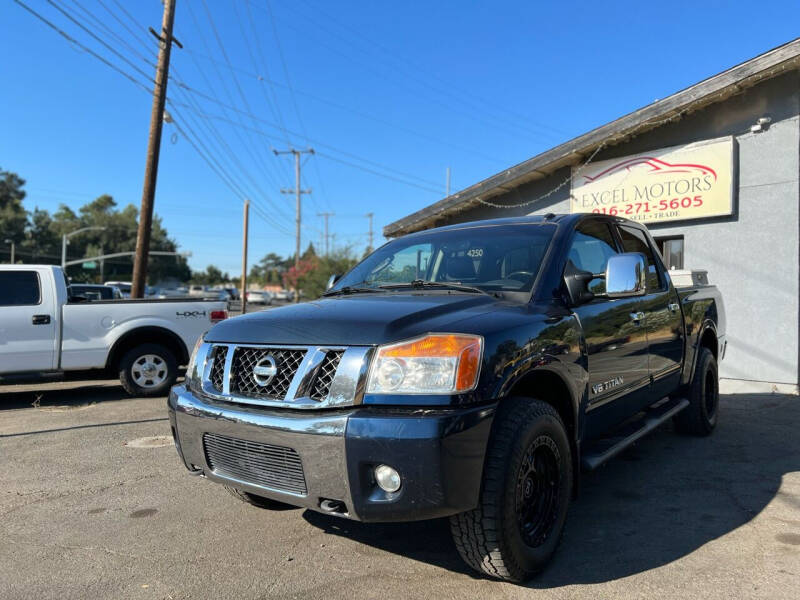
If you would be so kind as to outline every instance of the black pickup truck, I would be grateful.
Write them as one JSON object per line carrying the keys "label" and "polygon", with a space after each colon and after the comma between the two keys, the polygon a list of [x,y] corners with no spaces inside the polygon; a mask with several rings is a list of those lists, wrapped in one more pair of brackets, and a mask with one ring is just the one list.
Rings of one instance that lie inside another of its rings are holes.
{"label": "black pickup truck", "polygon": [[678,432],[708,436],[717,422],[718,392],[717,362],[725,353],[724,314],[720,293],[711,285],[674,286],[645,227],[615,216],[551,215],[465,223],[412,234],[385,244],[332,284],[321,299],[226,320],[214,326],[196,346],[184,384],[173,387],[167,404],[178,453],[189,471],[225,485],[239,499],[266,508],[289,504],[345,518],[371,522],[404,521],[449,517],[456,546],[466,563],[485,574],[512,581],[526,580],[545,566],[557,547],[581,469],[593,469],[670,418]]}

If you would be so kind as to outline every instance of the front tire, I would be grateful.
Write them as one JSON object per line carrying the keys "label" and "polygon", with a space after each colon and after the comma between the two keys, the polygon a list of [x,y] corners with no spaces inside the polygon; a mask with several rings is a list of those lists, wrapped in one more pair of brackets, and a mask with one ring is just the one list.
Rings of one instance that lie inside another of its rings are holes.
{"label": "front tire", "polygon": [[717,423],[718,417],[719,393],[719,385],[717,364],[713,354],[708,348],[702,346],[698,358],[694,376],[689,389],[689,406],[675,416],[673,420],[676,430],[681,433],[698,436],[707,436],[711,434]]}
{"label": "front tire", "polygon": [[506,401],[507,407],[497,418],[489,443],[479,505],[476,509],[450,517],[451,529],[457,549],[466,563],[476,570],[493,577],[514,582],[525,582],[545,567],[556,550],[563,530],[573,483],[571,448],[564,425],[555,409],[547,403],[527,398],[511,398]]}
{"label": "front tire", "polygon": [[177,362],[173,353],[165,347],[159,344],[141,344],[128,351],[119,362],[119,375],[122,386],[131,396],[157,396],[166,394],[177,378]]}

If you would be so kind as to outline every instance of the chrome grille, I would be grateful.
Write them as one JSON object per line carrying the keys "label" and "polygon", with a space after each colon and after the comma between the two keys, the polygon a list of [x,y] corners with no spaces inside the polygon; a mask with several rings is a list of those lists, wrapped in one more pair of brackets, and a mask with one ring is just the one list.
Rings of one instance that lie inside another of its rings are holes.
{"label": "chrome grille", "polygon": [[322,401],[326,399],[335,376],[336,371],[343,355],[345,351],[328,351],[319,368],[311,390],[309,395],[313,400]]}
{"label": "chrome grille", "polygon": [[348,347],[239,344],[219,342],[203,342],[198,349],[197,364],[203,365],[201,392],[206,398],[230,403],[297,409],[320,409],[360,404],[373,347]]}
{"label": "chrome grille", "polygon": [[[293,379],[305,355],[306,350],[292,349],[268,348],[237,347],[234,352],[231,368],[231,378],[230,389],[233,394],[251,398],[284,400]],[[260,361],[270,355],[274,360],[278,371],[267,384],[263,386],[259,385],[254,378],[253,369]]]}
{"label": "chrome grille", "polygon": [[228,350],[227,346],[214,346],[212,354],[212,363],[209,378],[213,388],[219,392],[223,390],[225,362]]}
{"label": "chrome grille", "polygon": [[301,459],[295,450],[291,448],[238,439],[206,432],[203,436],[203,444],[207,463],[215,474],[264,487],[306,496],[307,490]]}

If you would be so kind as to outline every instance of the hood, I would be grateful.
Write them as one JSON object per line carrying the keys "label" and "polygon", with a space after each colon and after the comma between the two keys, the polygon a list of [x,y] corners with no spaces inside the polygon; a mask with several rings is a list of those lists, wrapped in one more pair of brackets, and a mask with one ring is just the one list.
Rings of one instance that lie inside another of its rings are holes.
{"label": "hood", "polygon": [[204,339],[214,342],[302,345],[374,345],[405,339],[433,331],[447,332],[447,325],[490,311],[502,302],[489,296],[458,293],[387,293],[383,294],[363,294],[330,298],[272,309],[228,319],[214,326]]}

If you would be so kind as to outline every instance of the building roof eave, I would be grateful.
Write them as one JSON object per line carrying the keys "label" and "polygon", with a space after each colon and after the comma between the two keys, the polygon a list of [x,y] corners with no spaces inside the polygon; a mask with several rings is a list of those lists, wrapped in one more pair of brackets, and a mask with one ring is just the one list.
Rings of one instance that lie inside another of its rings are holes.
{"label": "building roof eave", "polygon": [[600,148],[611,146],[678,119],[687,114],[726,99],[757,83],[791,69],[800,68],[800,37],[794,40],[646,106],[535,156],[394,222],[384,227],[383,232],[386,237],[394,237],[432,227],[436,221],[504,193],[525,183],[546,177],[561,168],[580,164]]}

